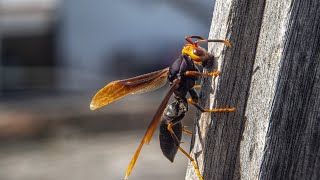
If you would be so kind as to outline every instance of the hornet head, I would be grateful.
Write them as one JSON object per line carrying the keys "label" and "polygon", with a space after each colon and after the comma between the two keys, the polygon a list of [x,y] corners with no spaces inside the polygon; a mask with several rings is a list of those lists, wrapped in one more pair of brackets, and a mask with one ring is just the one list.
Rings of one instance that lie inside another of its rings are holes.
{"label": "hornet head", "polygon": [[[231,45],[228,41],[224,40],[207,40],[199,36],[189,36],[185,38],[189,43],[184,46],[182,50],[182,54],[185,54],[191,57],[191,59],[197,62],[202,62],[210,58],[210,56],[207,50],[204,48],[198,45],[198,43],[203,42],[207,42],[205,43],[212,42],[221,42],[225,44],[230,47],[231,47]],[[195,38],[199,39],[194,42],[190,40],[192,39],[189,38]]]}

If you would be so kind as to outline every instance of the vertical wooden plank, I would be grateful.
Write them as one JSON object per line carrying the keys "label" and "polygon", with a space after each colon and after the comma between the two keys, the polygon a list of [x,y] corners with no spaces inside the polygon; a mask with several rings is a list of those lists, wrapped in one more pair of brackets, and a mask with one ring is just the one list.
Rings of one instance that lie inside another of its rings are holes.
{"label": "vertical wooden plank", "polygon": [[266,146],[261,169],[261,179],[320,179],[320,3],[318,0],[308,1],[301,1],[292,1],[290,8],[290,16],[283,41],[284,41],[284,48],[281,55],[281,68],[278,77],[274,99],[266,141]]}
{"label": "vertical wooden plank", "polygon": [[[201,114],[199,120],[196,121],[194,131],[195,133],[191,148],[191,153],[197,161],[205,179],[240,179],[240,143],[245,125],[245,111],[250,87],[251,79],[261,25],[265,2],[264,0],[252,1],[229,0],[223,1],[216,1],[210,34],[210,39],[227,39],[232,43],[233,47],[229,48],[219,44],[214,44],[210,46],[211,53],[215,55],[215,59],[218,63],[218,67],[222,72],[218,82],[212,83],[212,79],[206,79],[202,82],[205,86],[202,91],[201,96],[202,103],[206,108],[221,107],[236,107],[237,111],[233,113],[210,114],[206,113]],[[194,175],[193,169],[189,166],[186,179],[197,179]]]}
{"label": "vertical wooden plank", "polygon": [[284,46],[285,32],[287,28],[290,8],[289,9],[291,0],[286,0],[282,1],[266,1],[266,2],[260,34],[257,46],[256,56],[253,69],[251,83],[245,113],[246,122],[243,134],[243,138],[240,144],[240,159],[241,179],[258,179],[259,175],[261,162],[264,154],[265,138],[269,124],[270,114],[272,107],[272,103],[274,99],[275,88],[279,73],[280,60]]}
{"label": "vertical wooden plank", "polygon": [[[205,179],[319,179],[320,175],[320,71],[320,6],[318,1],[287,0],[281,1],[263,1],[217,0],[215,6],[209,38],[228,39],[234,46],[230,49],[218,44],[209,47],[218,63],[205,69],[207,71],[211,71],[216,67],[222,71],[219,81],[213,82],[209,77],[202,80],[204,87],[201,92],[201,102],[206,108],[235,106],[238,112],[218,114],[198,113],[199,117],[195,123],[194,134],[191,147],[191,154],[196,160]],[[197,179],[191,165],[189,164],[186,179]]]}

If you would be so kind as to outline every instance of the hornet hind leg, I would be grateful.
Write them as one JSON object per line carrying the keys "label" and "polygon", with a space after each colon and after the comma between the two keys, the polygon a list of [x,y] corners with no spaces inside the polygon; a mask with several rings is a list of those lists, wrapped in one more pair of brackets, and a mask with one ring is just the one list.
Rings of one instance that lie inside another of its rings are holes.
{"label": "hornet hind leg", "polygon": [[192,163],[199,179],[199,180],[203,180],[203,178],[195,161],[185,150],[180,147],[179,139],[178,138],[173,130],[173,124],[170,122],[169,121],[167,128],[169,132],[170,132],[172,137],[174,140],[175,144],[180,151],[186,156],[187,156]]}

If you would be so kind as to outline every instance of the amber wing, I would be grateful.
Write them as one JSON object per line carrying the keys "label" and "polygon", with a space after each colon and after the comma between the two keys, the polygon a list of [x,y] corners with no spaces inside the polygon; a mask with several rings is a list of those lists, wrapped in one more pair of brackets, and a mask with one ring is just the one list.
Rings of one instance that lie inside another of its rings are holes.
{"label": "amber wing", "polygon": [[154,90],[159,88],[165,85],[167,81],[167,76],[170,68],[166,68],[161,70],[142,75],[127,79],[123,80],[121,80],[113,81],[97,92],[95,96],[93,98],[90,105],[90,109],[93,110],[97,109],[121,98],[129,94],[133,94],[142,93]]}

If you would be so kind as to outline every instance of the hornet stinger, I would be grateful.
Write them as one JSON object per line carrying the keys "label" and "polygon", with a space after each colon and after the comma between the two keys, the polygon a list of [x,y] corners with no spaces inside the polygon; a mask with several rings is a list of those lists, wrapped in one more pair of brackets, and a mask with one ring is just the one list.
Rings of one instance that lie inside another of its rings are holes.
{"label": "hornet stinger", "polygon": [[[197,44],[202,43],[219,42],[231,47],[231,44],[225,40],[207,40],[199,36],[189,36],[184,39],[189,43],[183,47],[181,55],[174,61],[170,67],[157,71],[146,74],[123,80],[112,81],[96,93],[91,102],[90,107],[91,110],[95,110],[129,94],[135,94],[148,92],[159,88],[165,85],[169,80],[170,88],[157,110],[140,144],[128,166],[125,177],[127,179],[133,168],[144,144],[149,144],[155,130],[160,121],[160,146],[162,151],[166,158],[173,162],[175,156],[178,150],[188,157],[192,163],[199,179],[204,180],[193,158],[184,150],[180,146],[181,137],[183,132],[187,134],[192,134],[192,132],[184,129],[181,122],[188,110],[188,103],[193,105],[202,112],[209,112],[213,113],[220,112],[234,112],[236,108],[205,109],[198,104],[198,95],[194,89],[200,87],[195,84],[199,76],[212,76],[215,78],[221,73],[218,71],[207,73],[203,73],[198,70],[197,65],[205,66],[211,58],[207,50]],[[169,100],[173,93],[175,100],[167,106]],[[196,38],[197,40],[193,42],[190,38]],[[187,99],[187,95],[189,92],[190,98]]]}

